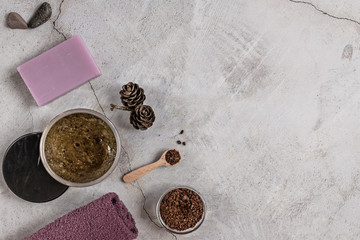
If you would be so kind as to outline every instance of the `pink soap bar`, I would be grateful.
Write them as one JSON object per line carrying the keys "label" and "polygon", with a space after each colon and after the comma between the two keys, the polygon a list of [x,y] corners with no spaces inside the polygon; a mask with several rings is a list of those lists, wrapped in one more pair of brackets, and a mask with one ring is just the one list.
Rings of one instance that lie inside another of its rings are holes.
{"label": "pink soap bar", "polygon": [[62,95],[86,82],[96,77],[102,75],[85,45],[82,39],[79,35],[76,35],[71,38],[38,56],[23,64],[17,68],[20,74],[30,91],[39,106],[45,105],[47,103]]}

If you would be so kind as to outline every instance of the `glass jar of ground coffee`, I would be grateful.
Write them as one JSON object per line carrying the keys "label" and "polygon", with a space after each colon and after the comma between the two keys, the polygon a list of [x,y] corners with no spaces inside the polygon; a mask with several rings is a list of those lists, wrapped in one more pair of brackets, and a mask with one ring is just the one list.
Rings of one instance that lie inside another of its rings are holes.
{"label": "glass jar of ground coffee", "polygon": [[206,206],[204,201],[200,194],[195,190],[191,188],[187,187],[177,187],[169,190],[164,193],[160,198],[157,204],[156,208],[157,216],[160,222],[164,227],[164,228],[173,233],[182,234],[189,233],[195,230],[200,227],[205,218]]}

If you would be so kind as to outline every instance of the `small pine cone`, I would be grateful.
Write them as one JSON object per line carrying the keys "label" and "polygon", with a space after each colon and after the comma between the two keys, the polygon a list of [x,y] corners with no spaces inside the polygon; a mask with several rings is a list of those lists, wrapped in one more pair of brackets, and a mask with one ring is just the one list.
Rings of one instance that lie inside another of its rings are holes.
{"label": "small pine cone", "polygon": [[133,109],[137,106],[142,104],[145,101],[146,97],[144,94],[144,90],[138,86],[138,84],[130,82],[127,84],[122,86],[122,90],[120,91],[121,99],[123,105],[131,109]]}
{"label": "small pine cone", "polygon": [[155,116],[154,112],[150,106],[146,105],[138,105],[131,113],[130,118],[130,122],[133,126],[134,128],[142,130],[147,130],[145,129],[150,128],[155,120]]}

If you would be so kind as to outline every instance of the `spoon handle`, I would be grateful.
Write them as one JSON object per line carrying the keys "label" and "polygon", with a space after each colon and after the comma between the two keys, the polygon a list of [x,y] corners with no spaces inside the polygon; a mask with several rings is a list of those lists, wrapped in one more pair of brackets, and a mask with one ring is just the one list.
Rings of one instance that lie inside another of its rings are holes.
{"label": "spoon handle", "polygon": [[158,167],[164,165],[161,161],[157,161],[157,162],[147,165],[146,165],[135,170],[127,174],[123,177],[123,181],[127,183],[134,181],[145,175]]}

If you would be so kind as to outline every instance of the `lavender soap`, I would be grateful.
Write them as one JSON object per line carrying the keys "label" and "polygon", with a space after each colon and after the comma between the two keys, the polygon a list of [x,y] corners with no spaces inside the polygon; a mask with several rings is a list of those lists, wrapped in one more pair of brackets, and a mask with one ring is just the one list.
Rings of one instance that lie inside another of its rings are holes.
{"label": "lavender soap", "polygon": [[17,69],[28,88],[39,106],[45,105],[51,101],[90,80],[101,75],[101,73],[85,45],[80,35],[76,35],[71,38],[58,45],[25,63],[18,67]]}

